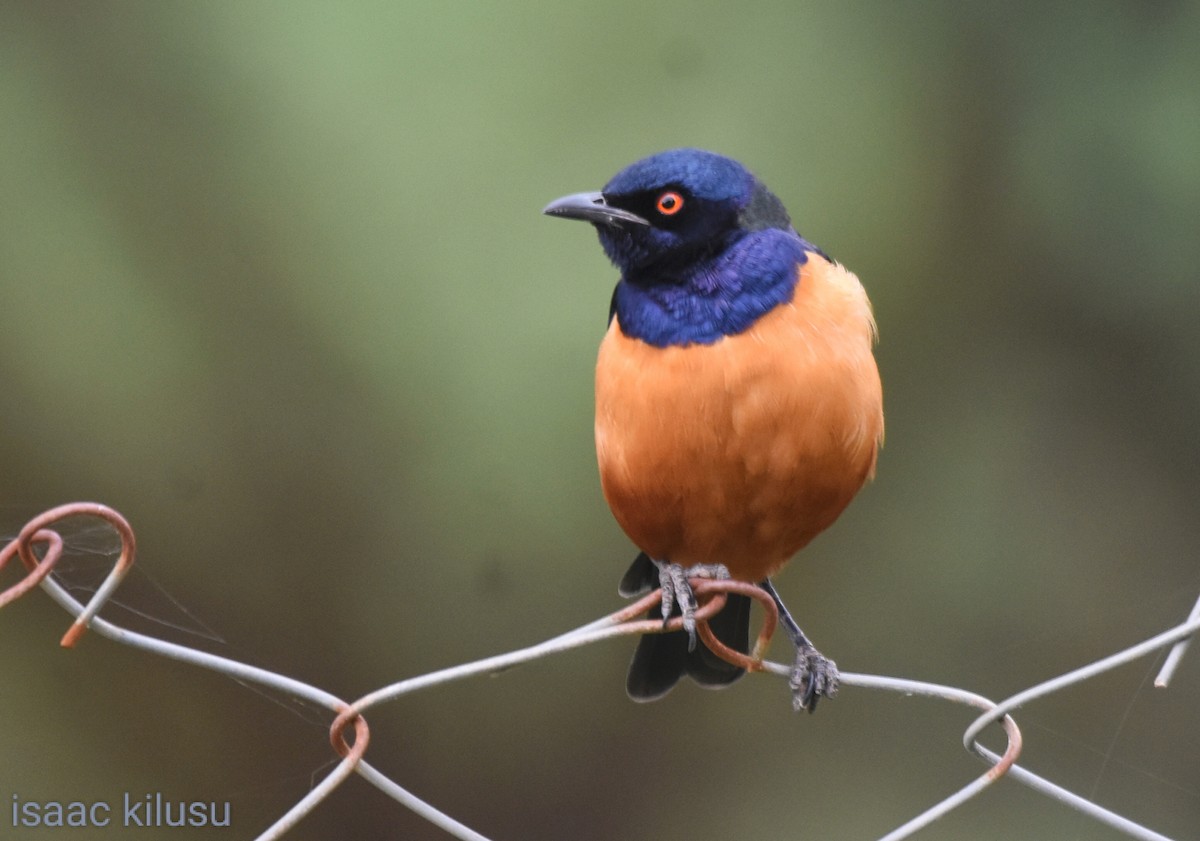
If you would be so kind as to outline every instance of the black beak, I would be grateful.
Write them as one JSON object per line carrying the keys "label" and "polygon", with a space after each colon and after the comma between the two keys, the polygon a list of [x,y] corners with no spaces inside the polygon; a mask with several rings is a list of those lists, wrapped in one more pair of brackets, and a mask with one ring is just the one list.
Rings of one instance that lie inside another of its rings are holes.
{"label": "black beak", "polygon": [[570,195],[554,200],[543,209],[543,213],[547,215],[588,221],[597,224],[604,224],[616,227],[632,224],[641,225],[650,225],[647,220],[631,212],[609,205],[600,192],[590,192]]}

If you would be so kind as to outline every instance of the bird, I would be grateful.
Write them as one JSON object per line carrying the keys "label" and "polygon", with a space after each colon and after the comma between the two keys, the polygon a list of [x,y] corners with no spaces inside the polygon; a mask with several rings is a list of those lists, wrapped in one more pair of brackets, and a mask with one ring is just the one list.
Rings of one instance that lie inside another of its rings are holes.
{"label": "bird", "polygon": [[[569,194],[546,205],[543,214],[592,223],[605,254],[621,274],[611,298],[608,327],[600,344],[595,373],[595,442],[602,492],[618,524],[640,551],[617,588],[627,597],[663,588],[655,618],[683,615],[683,630],[641,636],[629,668],[626,691],[637,702],[662,698],[685,674],[708,689],[728,686],[745,671],[696,646],[694,578],[727,578],[759,585],[774,599],[797,654],[789,682],[795,709],[813,711],[819,699],[838,692],[837,664],[820,653],[788,612],[771,580],[811,540],[832,524],[874,474],[884,432],[882,388],[874,353],[877,331],[871,305],[859,278],[798,234],[781,200],[750,170],[732,158],[697,148],[677,148],[651,155],[620,170],[600,191]],[[720,640],[745,654],[748,650],[750,601],[733,593],[709,626]]]}

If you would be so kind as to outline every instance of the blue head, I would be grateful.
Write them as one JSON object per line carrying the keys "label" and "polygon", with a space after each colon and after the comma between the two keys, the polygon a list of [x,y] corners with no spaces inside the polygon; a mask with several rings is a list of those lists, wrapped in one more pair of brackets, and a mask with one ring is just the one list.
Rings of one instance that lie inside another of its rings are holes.
{"label": "blue head", "polygon": [[601,192],[571,195],[550,204],[544,213],[589,221],[596,226],[603,249],[622,274],[613,299],[613,311],[624,333],[658,346],[713,343],[724,336],[742,332],[768,311],[792,297],[799,267],[814,248],[797,235],[781,202],[740,162],[696,148],[666,151],[634,163],[614,176]]}

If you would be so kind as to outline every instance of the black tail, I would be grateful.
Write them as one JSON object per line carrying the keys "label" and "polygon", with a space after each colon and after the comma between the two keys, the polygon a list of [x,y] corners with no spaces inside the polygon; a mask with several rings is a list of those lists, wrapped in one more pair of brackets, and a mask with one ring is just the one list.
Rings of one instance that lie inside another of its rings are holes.
{"label": "black tail", "polygon": [[[652,701],[664,696],[685,673],[703,687],[713,688],[725,687],[742,676],[744,670],[722,660],[700,642],[689,653],[687,633],[681,631],[664,634],[645,634],[640,639],[629,668],[626,691],[633,700],[641,702]],[[729,594],[725,608],[709,621],[709,627],[724,644],[742,653],[749,653],[749,628],[750,598],[736,594]],[[640,553],[621,580],[619,593],[626,597],[642,594],[658,586],[658,570],[646,553]],[[655,607],[649,614],[650,618],[662,618],[661,607]]]}

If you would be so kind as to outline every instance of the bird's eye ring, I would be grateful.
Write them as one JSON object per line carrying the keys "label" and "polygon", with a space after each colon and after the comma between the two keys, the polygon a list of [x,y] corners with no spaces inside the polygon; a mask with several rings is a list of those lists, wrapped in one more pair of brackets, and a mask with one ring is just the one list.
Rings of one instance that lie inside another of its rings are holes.
{"label": "bird's eye ring", "polygon": [[684,206],[684,201],[682,195],[675,191],[666,191],[659,196],[656,203],[656,208],[659,213],[665,216],[672,216],[677,214]]}

